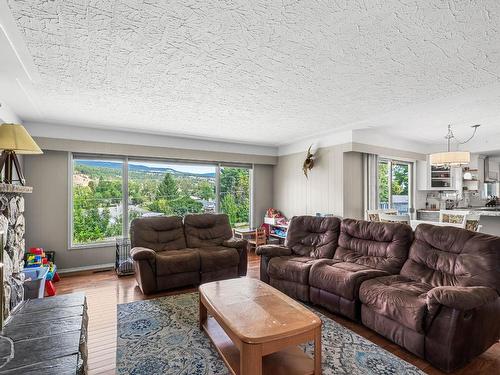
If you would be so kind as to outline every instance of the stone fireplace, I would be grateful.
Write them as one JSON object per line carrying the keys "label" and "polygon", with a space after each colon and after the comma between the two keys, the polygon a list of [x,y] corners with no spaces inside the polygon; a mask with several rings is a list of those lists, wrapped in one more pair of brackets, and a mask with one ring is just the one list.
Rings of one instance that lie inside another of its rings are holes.
{"label": "stone fireplace", "polygon": [[23,259],[25,251],[25,241],[24,237],[25,231],[24,204],[24,194],[31,193],[33,189],[30,187],[0,183],[0,232],[4,232],[4,238],[3,240],[4,248],[1,254],[3,266],[3,312],[4,319],[8,317],[11,311],[17,307],[23,300],[24,294],[24,274],[21,272],[23,268]]}

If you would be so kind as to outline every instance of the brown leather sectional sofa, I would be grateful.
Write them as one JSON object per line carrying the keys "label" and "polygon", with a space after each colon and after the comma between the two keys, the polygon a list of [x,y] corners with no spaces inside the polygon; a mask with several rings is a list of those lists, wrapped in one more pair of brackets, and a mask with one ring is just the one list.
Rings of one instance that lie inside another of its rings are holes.
{"label": "brown leather sectional sofa", "polygon": [[142,292],[148,294],[163,290],[246,275],[247,269],[247,241],[233,238],[232,231],[227,215],[221,214],[202,214],[198,215],[186,215],[183,222],[182,217],[172,216],[139,218],[132,221],[130,230],[131,242],[131,256],[134,261],[135,275]]}
{"label": "brown leather sectional sofa", "polygon": [[414,232],[405,224],[371,222],[348,219],[309,217],[292,218],[284,246],[268,245],[259,247],[256,252],[261,255],[261,279],[297,299],[315,304],[358,321],[444,371],[450,372],[463,366],[473,358],[486,350],[500,339],[500,238],[453,227],[442,227],[420,224]]}

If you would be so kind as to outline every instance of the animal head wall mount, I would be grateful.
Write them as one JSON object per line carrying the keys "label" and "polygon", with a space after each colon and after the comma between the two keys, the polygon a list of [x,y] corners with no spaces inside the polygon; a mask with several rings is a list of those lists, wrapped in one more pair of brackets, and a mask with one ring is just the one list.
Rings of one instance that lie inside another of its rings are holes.
{"label": "animal head wall mount", "polygon": [[312,150],[313,145],[311,145],[308,150],[307,152],[305,162],[304,160],[303,165],[302,169],[304,174],[308,179],[308,173],[314,166],[315,157],[315,153],[314,150]]}

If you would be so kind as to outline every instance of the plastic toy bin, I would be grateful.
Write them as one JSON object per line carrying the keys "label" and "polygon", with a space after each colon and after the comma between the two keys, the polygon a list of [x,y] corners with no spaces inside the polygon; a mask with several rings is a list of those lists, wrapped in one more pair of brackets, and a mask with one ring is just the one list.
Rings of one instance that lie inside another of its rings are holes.
{"label": "plastic toy bin", "polygon": [[26,268],[22,270],[25,275],[24,290],[24,299],[30,299],[43,298],[45,290],[45,283],[48,271],[48,267],[35,267],[31,268]]}

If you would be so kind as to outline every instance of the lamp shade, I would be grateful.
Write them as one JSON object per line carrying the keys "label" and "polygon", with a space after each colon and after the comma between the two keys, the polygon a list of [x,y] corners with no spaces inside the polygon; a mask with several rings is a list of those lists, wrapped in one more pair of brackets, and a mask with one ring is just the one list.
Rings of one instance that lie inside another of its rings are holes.
{"label": "lamp shade", "polygon": [[6,150],[13,151],[18,154],[42,154],[42,151],[33,139],[22,125],[18,124],[5,124],[0,125],[0,150]]}
{"label": "lamp shade", "polygon": [[470,163],[470,152],[452,151],[447,152],[437,153],[430,155],[430,161],[431,165],[444,166],[442,165],[453,166],[458,166],[468,164]]}

